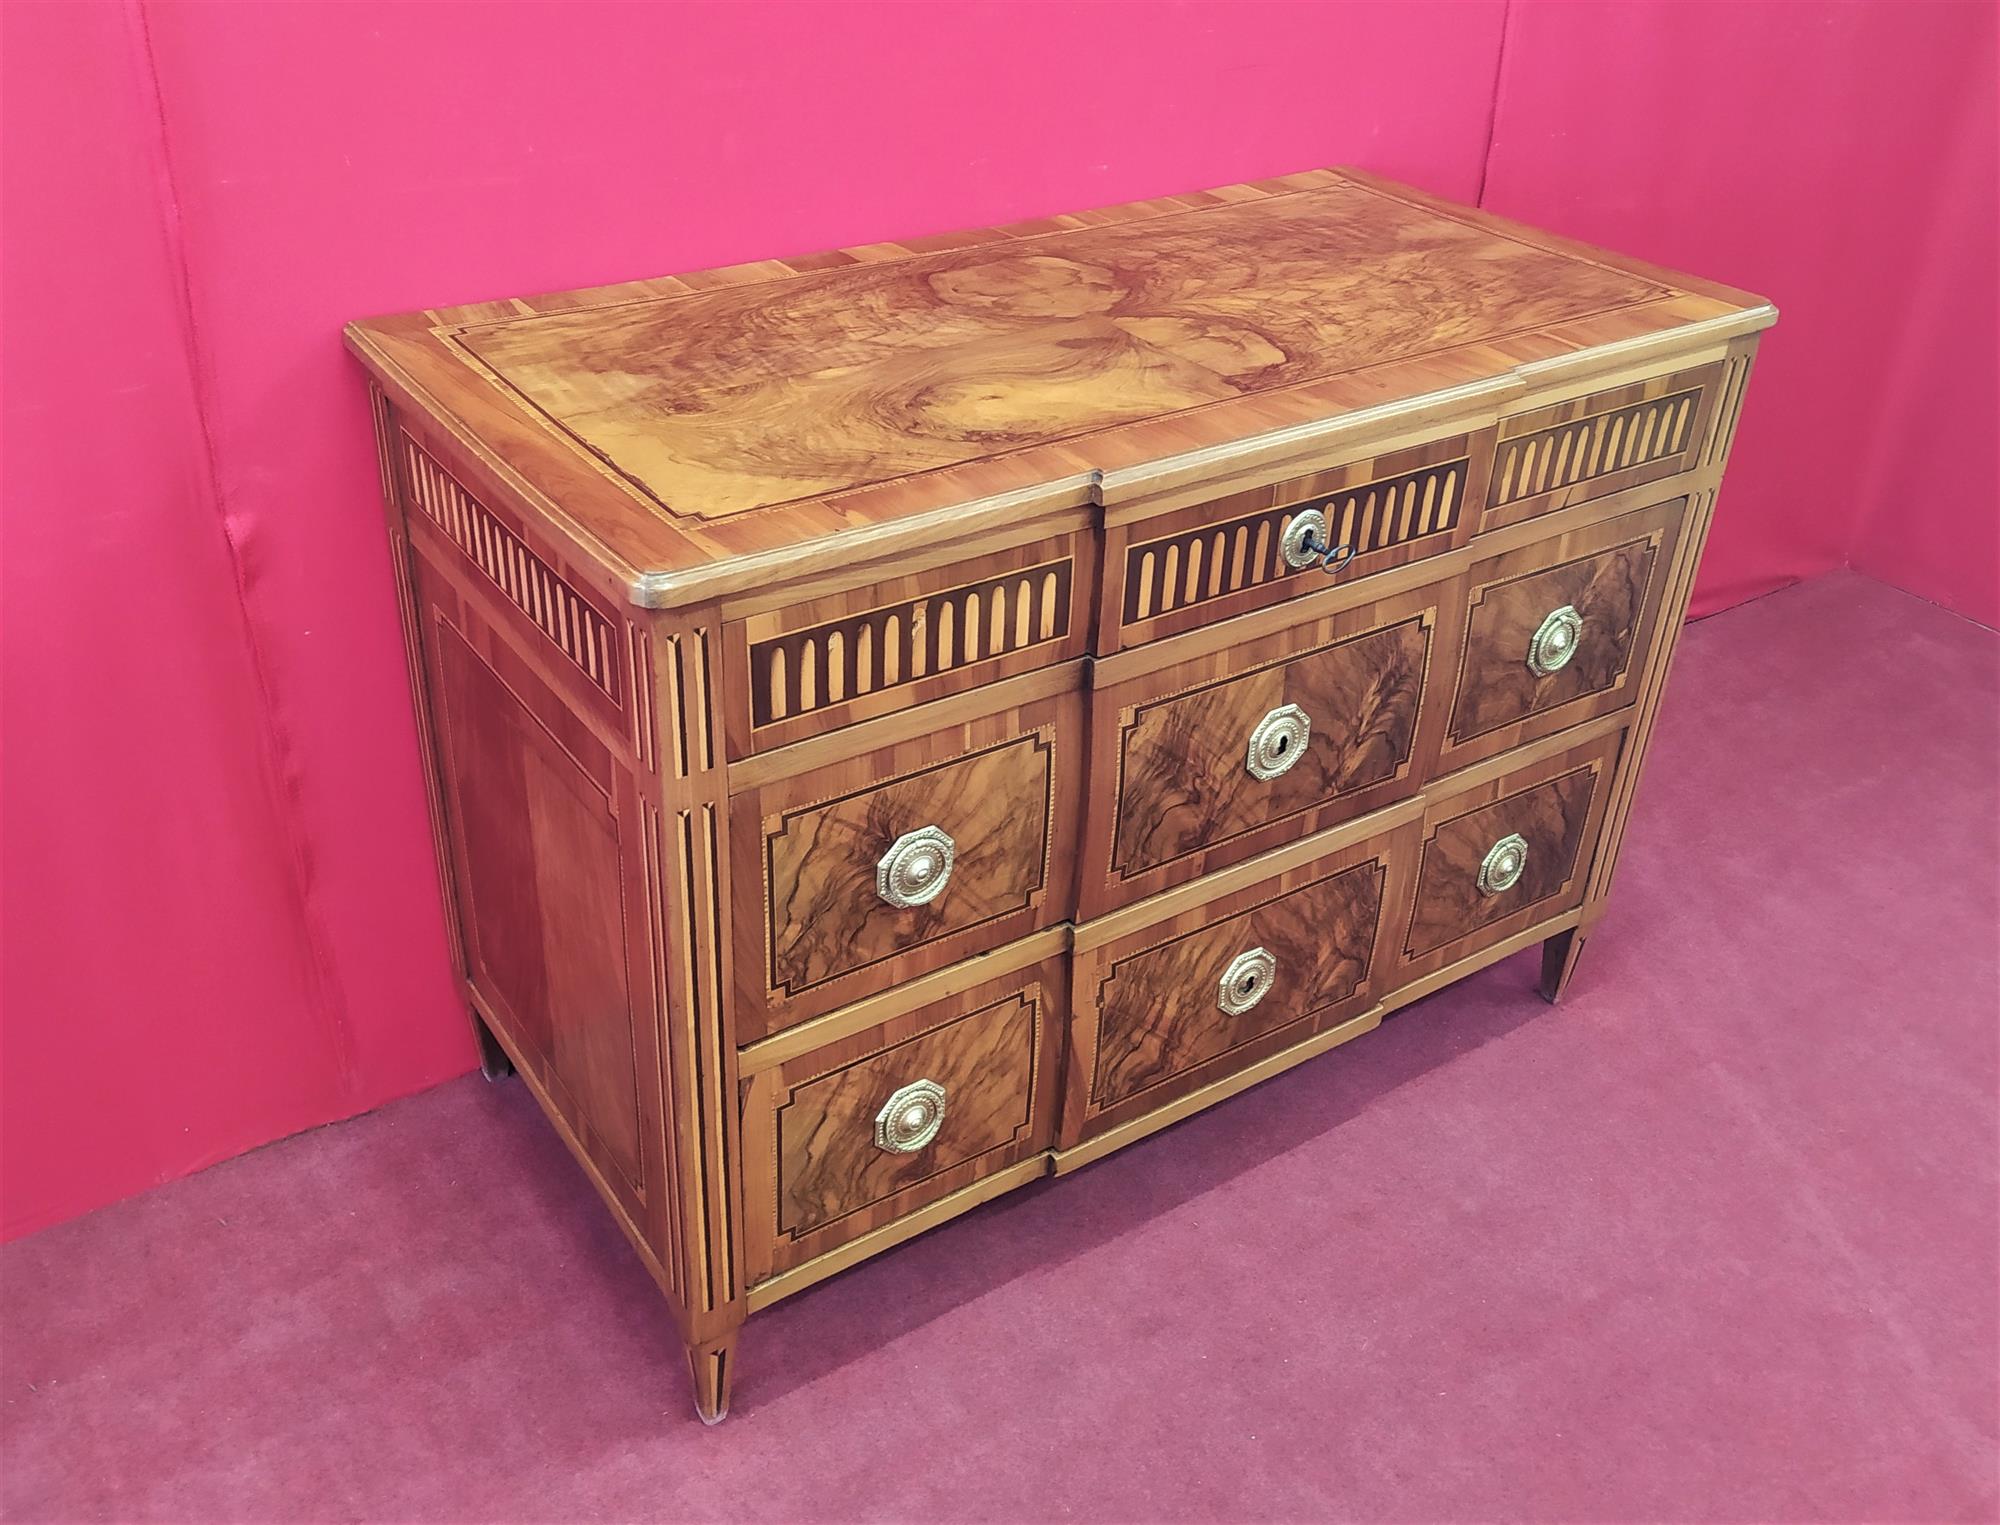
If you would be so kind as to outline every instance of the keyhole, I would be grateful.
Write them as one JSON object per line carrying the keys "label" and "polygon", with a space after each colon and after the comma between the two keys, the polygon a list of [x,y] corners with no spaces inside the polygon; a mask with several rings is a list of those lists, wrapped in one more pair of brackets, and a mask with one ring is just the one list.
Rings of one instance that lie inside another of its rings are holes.
{"label": "keyhole", "polygon": [[1247,995],[1255,989],[1257,983],[1254,976],[1246,976],[1240,982],[1239,987],[1240,993]]}
{"label": "keyhole", "polygon": [[1288,736],[1281,734],[1277,739],[1274,750],[1281,756],[1288,748],[1289,744],[1289,740]]}

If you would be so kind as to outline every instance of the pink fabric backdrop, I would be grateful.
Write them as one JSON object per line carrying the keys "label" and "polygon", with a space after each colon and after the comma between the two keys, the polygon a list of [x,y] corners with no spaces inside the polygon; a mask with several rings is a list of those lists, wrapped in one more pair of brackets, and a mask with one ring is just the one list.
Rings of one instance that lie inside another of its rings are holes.
{"label": "pink fabric backdrop", "polygon": [[360,383],[337,338],[346,318],[952,229],[1347,161],[1766,293],[1780,305],[1697,602],[1706,610],[1850,560],[1990,623],[2000,617],[1993,450],[1993,11],[1984,5],[1615,6],[1182,4],[240,6],[100,1],[0,7],[4,156],[4,992],[0,1015],[0,1232],[10,1236],[462,1071],[472,1054],[448,978]]}
{"label": "pink fabric backdrop", "polygon": [[1782,322],[1764,346],[1694,601],[1697,616],[1829,568],[1849,563],[1991,625],[2000,624],[2000,503],[1996,221],[1996,10],[1988,4],[1572,4],[1539,0],[1510,9],[1484,204],[1495,211],[1757,290],[1779,306]]}

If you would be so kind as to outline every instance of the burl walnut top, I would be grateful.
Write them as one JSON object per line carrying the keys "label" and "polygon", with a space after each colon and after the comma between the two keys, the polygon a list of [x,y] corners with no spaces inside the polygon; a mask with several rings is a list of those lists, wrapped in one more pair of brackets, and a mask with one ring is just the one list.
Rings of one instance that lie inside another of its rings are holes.
{"label": "burl walnut top", "polygon": [[1503,379],[1522,366],[1768,310],[1759,298],[1575,245],[1349,171],[1326,170],[1019,225],[352,324],[348,342],[397,399],[449,420],[498,474],[569,521],[580,543],[633,580],[641,602],[668,602],[708,564],[782,552],[844,534],[861,547],[889,542],[866,531],[977,503],[1029,515],[1091,503],[1109,472],[1202,453],[1364,409]]}

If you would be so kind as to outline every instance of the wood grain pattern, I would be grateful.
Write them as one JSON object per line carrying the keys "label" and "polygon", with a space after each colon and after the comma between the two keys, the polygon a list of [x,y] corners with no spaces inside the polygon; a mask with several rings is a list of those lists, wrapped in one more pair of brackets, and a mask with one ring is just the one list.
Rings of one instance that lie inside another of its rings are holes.
{"label": "wood grain pattern", "polygon": [[[1512,933],[1531,920],[1547,918],[1580,902],[1606,795],[1605,782],[1617,753],[1619,736],[1561,755],[1553,761],[1462,795],[1444,798],[1427,812],[1415,890],[1402,937],[1403,979]],[[1477,885],[1482,861],[1496,842],[1515,834],[1526,841],[1526,865],[1516,884],[1496,893],[1483,893]]]}
{"label": "wood grain pattern", "polygon": [[[738,908],[743,925],[762,928],[761,945],[738,944],[739,1042],[749,1040],[946,961],[993,947],[1067,915],[1070,906],[1078,741],[1077,696],[1067,694],[876,748],[741,794],[732,805],[732,838],[738,858]],[[954,839],[957,857],[944,891],[927,904],[899,909],[878,895],[876,867],[898,837],[925,827],[937,827]]]}
{"label": "wood grain pattern", "polygon": [[[1448,665],[1455,651],[1462,596],[1453,583],[1350,609],[1167,666],[1093,692],[1093,754],[1084,825],[1084,872],[1079,885],[1080,915],[1091,916],[1247,857],[1260,849],[1363,813],[1414,792],[1434,762],[1444,706],[1423,703],[1438,652]],[[1276,779],[1258,779],[1245,766],[1249,736],[1266,713],[1295,704],[1309,716],[1311,733],[1298,761]],[[1178,643],[1164,643],[1156,651],[1172,657]]]}
{"label": "wood grain pattern", "polygon": [[[1598,777],[1591,769],[1581,768],[1441,824],[1428,840],[1405,950],[1412,955],[1429,952],[1520,906],[1533,905],[1551,896],[1573,878],[1585,818]],[[1482,858],[1500,839],[1516,834],[1527,842],[1527,868],[1518,881],[1504,892],[1487,894],[1476,885]]]}
{"label": "wood grain pattern", "polygon": [[[1665,603],[1666,570],[1674,561],[1686,515],[1686,498],[1678,498],[1507,553],[1474,566],[1442,766],[1450,769],[1629,703],[1634,697],[1633,675],[1643,669]],[[1552,612],[1572,607],[1583,621],[1569,663],[1540,677],[1527,664],[1535,633]]]}
{"label": "wood grain pattern", "polygon": [[[379,394],[374,398],[378,448],[454,963],[489,1075],[519,1073],[659,1285],[683,1330],[690,1293],[680,1130],[666,1079],[670,1065],[656,970],[669,955],[647,905],[646,787],[636,734],[639,698],[625,694],[630,724],[602,683],[514,595],[526,584],[492,573],[497,563],[470,552],[420,498],[405,450],[414,445],[456,477],[463,459],[421,419],[402,416]],[[601,609],[602,592],[530,522],[507,525],[523,551]]]}
{"label": "wood grain pattern", "polygon": [[[405,527],[401,480],[396,464],[397,443],[403,438],[394,411],[384,394],[371,382],[368,390],[375,437],[387,537],[431,835],[452,972],[461,983],[468,971],[451,875],[452,853],[442,790],[442,773],[429,702],[422,634],[429,618],[419,607],[415,586],[414,553]],[[475,1013],[470,1021],[483,1056],[491,1034]]]}
{"label": "wood grain pattern", "polygon": [[1516,384],[1524,366],[1590,371],[1596,351],[1691,330],[1722,337],[1763,327],[1775,316],[1761,299],[1558,239],[1352,171],[1317,170],[1257,183],[921,241],[349,325],[348,340],[398,405],[437,412],[486,453],[492,478],[533,503],[650,607],[679,607],[757,583],[777,552],[794,572],[936,541],[930,513],[961,512],[964,532],[1089,504],[1095,480],[1146,463],[1222,449],[1407,399]]}
{"label": "wood grain pattern", "polygon": [[589,1175],[669,1296],[680,1296],[678,1197],[663,1117],[658,1021],[648,968],[655,951],[644,926],[628,923],[627,907],[639,903],[644,868],[629,824],[637,818],[638,779],[576,707],[585,678],[564,663],[575,692],[560,694],[512,642],[490,583],[460,561],[417,556],[411,593],[428,626],[423,644],[428,724],[435,736],[440,810],[447,831],[453,916],[463,953],[466,998],[559,1125]]}
{"label": "wood grain pattern", "polygon": [[[1121,1102],[1262,1034],[1302,1020],[1323,1007],[1355,993],[1368,973],[1387,869],[1375,859],[1297,891],[1265,907],[1179,937],[1114,964],[1098,988],[1098,1044],[1090,1091],[1094,1108]],[[1232,1016],[1218,1004],[1218,983],[1235,955],[1260,947],[1274,955],[1277,970],[1272,994],[1249,1011]]]}
{"label": "wood grain pattern", "polygon": [[681,615],[654,619],[648,636],[654,664],[647,690],[658,697],[654,722],[659,734],[648,752],[658,760],[655,788],[642,805],[649,873],[643,890],[648,914],[658,931],[653,971],[656,1009],[665,1014],[661,1082],[671,1099],[670,1134],[682,1201],[681,1234],[687,1292],[679,1309],[689,1348],[714,1346],[726,1388],[727,1342],[745,1315],[737,1116],[731,1103],[735,1092],[735,1047],[729,1040],[731,993],[721,952],[732,940],[728,860],[725,848],[726,782],[719,743],[720,704],[714,677],[712,627]]}
{"label": "wood grain pattern", "polygon": [[1466,455],[1388,477],[1312,496],[1292,503],[1137,542],[1127,547],[1122,623],[1129,626],[1288,576],[1310,584],[1328,573],[1323,566],[1292,568],[1279,549],[1286,529],[1301,513],[1321,512],[1329,526],[1318,543],[1337,554],[1350,554],[1349,566],[1379,551],[1431,538],[1447,544],[1460,519],[1471,461]]}
{"label": "wood grain pattern", "polygon": [[[885,784],[783,816],[766,835],[767,913],[772,987],[794,995],[870,961],[1026,906],[1045,889],[1053,773],[1053,730],[1045,730]],[[930,904],[903,909],[884,903],[876,892],[877,860],[904,832],[937,825],[960,843],[946,892]]]}
{"label": "wood grain pattern", "polygon": [[[1112,853],[1113,868],[1126,877],[1237,834],[1245,826],[1385,781],[1404,769],[1411,753],[1429,653],[1430,622],[1415,616],[1367,635],[1350,638],[1240,678],[1224,680],[1137,709],[1121,737],[1121,779]],[[1282,707],[1298,708],[1313,718],[1312,731],[1300,745],[1301,759],[1277,779],[1259,780],[1244,763],[1245,741],[1265,715]]]}
{"label": "wood grain pattern", "polygon": [[403,438],[403,465],[412,500],[489,580],[494,588],[616,704],[620,700],[621,676],[614,621],[531,549],[519,532],[467,492],[449,472],[412,439]]}
{"label": "wood grain pattern", "polygon": [[[619,824],[603,782],[610,764],[598,755],[599,780],[534,718],[515,690],[448,625],[439,624],[436,641],[440,731],[448,761],[449,803],[459,823],[465,926],[473,980],[542,1069],[546,1083],[568,1096],[575,1120],[615,1166],[636,1207],[643,1193],[632,1003],[625,982]],[[532,681],[516,671],[513,684]]]}
{"label": "wood grain pattern", "polygon": [[[1603,552],[1481,590],[1472,609],[1452,726],[1454,740],[1464,740],[1613,685],[1624,675],[1658,559],[1657,541],[1638,538]],[[1558,670],[1537,676],[1523,655],[1549,612],[1573,607],[1583,624],[1574,658]]]}
{"label": "wood grain pattern", "polygon": [[[1018,243],[984,243],[879,265],[812,272],[742,287],[460,328],[456,342],[524,400],[675,515],[715,520],[1309,380],[1657,300],[1670,294],[1656,283],[1438,219],[1350,184],[1338,183],[1249,206],[1228,203],[1123,226],[1055,232]],[[1431,272],[1429,323],[1381,299],[1412,265]]]}
{"label": "wood grain pattern", "polygon": [[[1165,1105],[1182,1095],[1357,1014],[1373,999],[1385,906],[1408,894],[1405,861],[1412,828],[1336,850],[1190,909],[1169,914],[1074,956],[1072,1044],[1062,1129],[1065,1148]],[[1276,971],[1267,995],[1248,1010],[1231,1015],[1218,1002],[1222,976],[1236,955],[1261,947],[1274,956]]]}
{"label": "wood grain pattern", "polygon": [[[1060,960],[1045,960],[924,1005],[754,1075],[745,1082],[746,1181],[754,1218],[748,1248],[752,1283],[797,1266],[1027,1157],[1050,1142],[1061,1023],[1065,1017],[1064,974]],[[877,1147],[875,1116],[898,1089],[919,1079],[944,1088],[943,1120],[934,1139],[914,1153],[893,1153]]]}
{"label": "wood grain pattern", "polygon": [[1702,447],[1703,484],[1691,494],[1682,544],[1672,565],[1664,601],[1663,640],[1646,668],[1634,708],[1629,762],[1617,771],[1606,810],[1604,839],[1588,883],[1580,922],[1573,936],[1554,938],[1544,950],[1543,993],[1551,1003],[1559,1000],[1573,979],[1590,932],[1602,913],[1620,855],[1624,833],[1649,748],[1651,732],[1671,669],[1686,611],[1715,510],[1720,475],[1730,453],[1755,358],[1755,339],[1734,343],[1722,361],[1716,415]]}
{"label": "wood grain pattern", "polygon": [[[779,1228],[793,1239],[910,1188],[953,1166],[1020,1141],[1030,1132],[1040,990],[1019,993],[974,1014],[817,1077],[797,1088],[778,1110]],[[945,1091],[944,1120],[937,1137],[913,1155],[884,1151],[873,1136],[878,1114],[898,1088],[918,1079],[932,1080]]]}

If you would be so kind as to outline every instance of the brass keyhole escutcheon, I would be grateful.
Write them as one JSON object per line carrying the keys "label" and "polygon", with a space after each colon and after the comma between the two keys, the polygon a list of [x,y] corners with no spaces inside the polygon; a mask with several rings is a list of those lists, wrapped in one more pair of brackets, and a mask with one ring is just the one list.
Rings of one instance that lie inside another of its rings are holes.
{"label": "brass keyhole escutcheon", "polygon": [[1277,968],[1275,956],[1262,946],[1238,954],[1224,970],[1218,987],[1217,1002],[1219,1008],[1229,1015],[1241,1015],[1251,1010],[1268,995],[1274,982]]}
{"label": "brass keyhole escutcheon", "polygon": [[1305,751],[1311,732],[1310,716],[1297,704],[1288,704],[1269,711],[1254,727],[1247,746],[1246,768],[1254,777],[1266,781],[1277,778],[1295,766]]}

